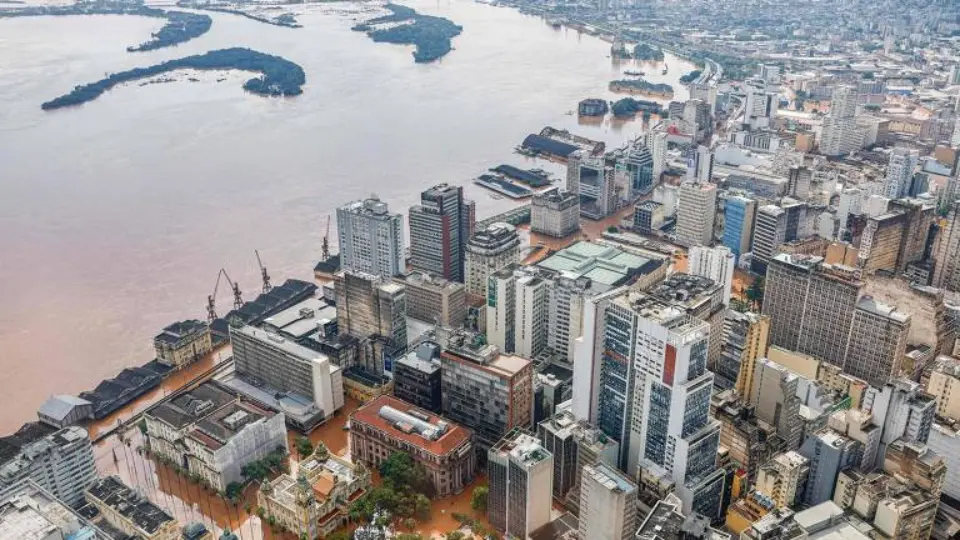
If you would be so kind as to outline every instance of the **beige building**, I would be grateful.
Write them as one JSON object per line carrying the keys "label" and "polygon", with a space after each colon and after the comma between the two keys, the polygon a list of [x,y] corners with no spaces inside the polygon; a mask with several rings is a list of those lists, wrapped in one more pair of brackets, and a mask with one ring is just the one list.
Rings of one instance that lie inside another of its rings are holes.
{"label": "beige building", "polygon": [[326,537],[347,523],[349,505],[371,488],[370,472],[363,465],[332,454],[320,443],[316,448],[313,455],[299,464],[296,477],[289,474],[282,475],[272,482],[264,481],[258,494],[258,505],[265,510],[267,518],[273,517],[282,528],[296,536],[313,540]]}
{"label": "beige building", "polygon": [[554,237],[567,237],[580,229],[580,200],[578,195],[559,188],[553,188],[533,195],[531,203],[531,232]]}
{"label": "beige building", "polygon": [[197,320],[187,320],[174,323],[164,328],[162,332],[154,337],[154,343],[156,358],[160,363],[178,368],[196,361],[211,351],[212,347],[210,330],[207,324]]}
{"label": "beige building", "polygon": [[487,280],[490,275],[510,264],[520,262],[520,240],[515,227],[506,223],[495,223],[482,230],[476,231],[465,245],[465,283],[469,294],[481,296],[486,296]]}
{"label": "beige building", "polygon": [[451,281],[420,272],[412,272],[403,278],[402,282],[406,288],[406,312],[409,317],[429,323],[434,323],[438,322],[443,326],[455,328],[462,326],[467,314],[466,288],[464,284]]}
{"label": "beige building", "polygon": [[724,339],[717,371],[722,372],[728,369],[724,366],[735,356],[737,360],[737,373],[735,387],[739,396],[748,396],[752,390],[754,369],[757,360],[765,356],[768,350],[769,324],[769,318],[755,313],[738,313],[731,310],[725,315],[724,330]]}
{"label": "beige building", "polygon": [[845,372],[865,380],[875,386],[881,386],[899,376],[902,360],[905,354],[911,319],[910,315],[900,311],[892,306],[880,303],[869,296],[863,296],[858,301],[854,312],[852,329],[843,366]]}
{"label": "beige building", "polygon": [[800,501],[802,494],[802,490],[809,472],[809,460],[794,450],[777,455],[767,463],[761,467],[757,476],[756,486],[758,491],[771,498],[776,504],[778,508],[789,508]]}
{"label": "beige building", "polygon": [[947,356],[940,356],[933,364],[926,387],[927,393],[933,396],[937,405],[937,415],[956,421],[960,420],[960,360]]}
{"label": "beige building", "polygon": [[86,500],[98,510],[103,518],[114,528],[128,535],[145,540],[179,540],[181,535],[180,527],[175,519],[164,511],[121,482],[117,476],[108,476],[97,480],[85,493]]}

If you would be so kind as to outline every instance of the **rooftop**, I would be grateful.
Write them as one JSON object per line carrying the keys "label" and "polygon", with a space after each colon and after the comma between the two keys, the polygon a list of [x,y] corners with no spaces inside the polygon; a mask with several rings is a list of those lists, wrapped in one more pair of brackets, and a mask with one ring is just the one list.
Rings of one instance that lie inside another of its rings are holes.
{"label": "rooftop", "polygon": [[371,195],[371,197],[363,200],[359,200],[348,203],[338,208],[338,211],[347,212],[357,215],[385,220],[398,216],[400,214],[390,214],[387,203],[383,202],[375,195]]}
{"label": "rooftop", "polygon": [[216,383],[205,383],[169,401],[160,404],[147,412],[146,415],[163,421],[176,429],[181,429],[199,421],[237,398]]}
{"label": "rooftop", "polygon": [[58,420],[62,420],[66,418],[75,407],[88,406],[93,406],[90,402],[81,398],[69,395],[58,395],[50,398],[42,404],[38,410],[38,414],[44,416]]}
{"label": "rooftop", "polygon": [[444,279],[444,278],[417,271],[414,271],[404,276],[403,280],[406,285],[415,287],[454,291],[455,290],[464,288],[464,284]]}
{"label": "rooftop", "polygon": [[295,357],[304,362],[308,362],[315,359],[328,360],[326,356],[305,347],[292,340],[283,337],[277,334],[258,328],[248,325],[240,327],[231,327],[231,335],[236,334],[241,334],[247,336],[273,348],[278,349]]}
{"label": "rooftop", "polygon": [[878,302],[872,296],[863,296],[857,301],[856,309],[864,311],[900,324],[908,324],[911,318],[909,314],[897,310],[896,306],[892,306]]}
{"label": "rooftop", "polygon": [[22,540],[47,540],[52,537],[59,538],[58,531],[70,540],[108,540],[107,536],[95,526],[88,522],[85,518],[44,490],[31,480],[20,483],[6,498],[0,500],[0,537]]}
{"label": "rooftop", "polygon": [[163,331],[154,338],[157,342],[170,344],[174,344],[180,341],[185,337],[205,331],[208,328],[206,323],[196,320],[186,320],[174,323],[164,328]]}
{"label": "rooftop", "polygon": [[544,448],[536,437],[520,429],[515,428],[496,443],[489,451],[490,455],[510,456],[515,461],[527,466],[533,466],[545,460],[552,458],[552,454]]}
{"label": "rooftop", "polygon": [[619,493],[629,493],[637,490],[637,485],[619,471],[610,467],[603,463],[599,463],[593,466],[584,466],[582,475],[590,477],[603,486],[607,490]]}
{"label": "rooftop", "polygon": [[473,432],[464,427],[389,395],[382,395],[364,405],[352,413],[350,417],[351,423],[358,422],[374,427],[383,433],[395,443],[406,443],[425,450],[437,456],[441,456],[457,450],[470,441]]}
{"label": "rooftop", "polygon": [[559,251],[537,264],[538,268],[555,271],[573,279],[586,276],[593,282],[603,286],[604,290],[624,283],[632,276],[639,273],[650,273],[663,264],[663,260],[647,257],[620,247],[586,241],[581,241]]}
{"label": "rooftop", "polygon": [[336,308],[325,300],[321,298],[309,298],[269,317],[264,320],[263,327],[276,333],[283,333],[298,339],[316,330],[320,322],[327,320],[335,320],[337,316]]}
{"label": "rooftop", "polygon": [[174,518],[147,500],[142,498],[134,491],[122,483],[116,476],[109,476],[97,480],[87,491],[88,495],[98,500],[104,505],[113,509],[132,523],[147,536],[153,536],[165,523],[174,521]]}
{"label": "rooftop", "polygon": [[709,527],[709,519],[698,515],[685,516],[680,512],[681,502],[672,494],[665,499],[658,501],[642,523],[635,536],[636,540],[731,540],[730,534],[718,531]]}

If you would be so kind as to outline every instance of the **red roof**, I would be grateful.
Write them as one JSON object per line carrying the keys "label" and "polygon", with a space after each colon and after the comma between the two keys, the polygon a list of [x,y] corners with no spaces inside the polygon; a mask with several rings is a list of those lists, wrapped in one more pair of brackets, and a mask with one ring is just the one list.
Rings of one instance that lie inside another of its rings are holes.
{"label": "red roof", "polygon": [[[351,427],[356,422],[369,425],[385,433],[392,439],[406,442],[423,449],[432,454],[440,456],[445,455],[457,449],[472,437],[472,432],[468,429],[413,405],[389,395],[381,395],[355,411],[351,414],[350,419]],[[416,433],[407,433],[398,429],[390,422],[378,414],[383,406],[388,406],[405,413],[412,410],[422,414],[428,415],[430,423],[435,424],[441,420],[447,423],[447,431],[436,440],[432,441],[423,437]]]}

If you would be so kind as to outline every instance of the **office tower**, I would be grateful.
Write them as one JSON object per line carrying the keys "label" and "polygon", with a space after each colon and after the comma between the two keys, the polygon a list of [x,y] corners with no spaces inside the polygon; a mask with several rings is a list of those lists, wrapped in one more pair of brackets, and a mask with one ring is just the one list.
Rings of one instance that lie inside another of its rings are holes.
{"label": "office tower", "polygon": [[433,414],[428,413],[406,402],[389,395],[381,395],[350,414],[350,449],[352,458],[363,462],[375,469],[396,452],[406,452],[415,463],[422,465],[438,498],[462,492],[475,476],[476,458],[470,430]]}
{"label": "office tower", "polygon": [[856,127],[856,113],[858,97],[856,89],[850,86],[843,85],[834,88],[831,103],[831,109],[828,115],[824,118],[820,143],[820,152],[828,156],[836,156],[848,153],[859,148],[860,142]]}
{"label": "office tower", "polygon": [[488,518],[492,526],[509,537],[525,538],[551,520],[553,465],[553,456],[541,446],[535,437],[520,429],[513,429],[488,450],[487,458],[488,496]]}
{"label": "office tower", "polygon": [[757,205],[756,201],[742,196],[730,196],[725,199],[724,212],[724,221],[722,237],[722,243],[734,253],[735,262],[739,262],[741,256],[750,251]]}
{"label": "office tower", "polygon": [[577,434],[581,427],[573,413],[567,410],[560,410],[550,417],[540,422],[537,427],[537,435],[541,445],[553,455],[553,498],[559,501],[563,501],[569,491],[576,483],[576,476],[579,472],[577,461],[577,449],[578,445]]}
{"label": "office tower", "polygon": [[513,352],[531,359],[548,348],[568,362],[573,362],[575,340],[582,334],[583,304],[586,299],[616,287],[638,283],[644,286],[664,278],[666,271],[665,260],[655,254],[592,242],[577,242],[532,266],[522,267],[515,265],[508,266],[491,275],[488,285],[487,306],[487,338],[505,352]]}
{"label": "office tower", "polygon": [[778,103],[776,93],[767,91],[765,87],[761,86],[747,85],[744,112],[744,123],[748,124],[751,129],[759,129],[769,127],[771,121],[776,111]]}
{"label": "office tower", "polygon": [[635,205],[633,220],[633,227],[638,230],[644,232],[658,231],[663,227],[665,220],[663,205],[653,200],[646,200]]}
{"label": "office tower", "polygon": [[606,165],[603,159],[587,155],[580,151],[576,151],[568,157],[567,182],[566,187],[569,192],[579,196],[581,216],[595,220],[601,219],[608,216],[616,211],[618,202],[616,191],[616,172],[614,167]]}
{"label": "office tower", "polygon": [[788,180],[787,195],[794,197],[800,200],[805,200],[809,195],[812,176],[812,171],[807,167],[798,166],[791,167],[788,173]]}
{"label": "office tower", "polygon": [[76,505],[82,502],[84,491],[95,481],[97,474],[92,446],[86,430],[75,426],[67,427],[58,431],[38,425],[26,425],[14,435],[3,438],[4,454],[0,463],[0,497],[9,496],[24,480],[31,480],[47,492],[68,505]]}
{"label": "office tower", "polygon": [[754,271],[762,270],[779,251],[779,246],[786,242],[786,227],[787,215],[784,209],[775,205],[764,205],[757,210],[755,226],[753,232],[752,243]]}
{"label": "office tower", "polygon": [[578,195],[559,188],[552,188],[533,195],[531,203],[531,223],[530,232],[561,238],[571,235],[580,229],[580,201]]}
{"label": "office tower", "polygon": [[710,148],[704,145],[699,145],[693,155],[692,160],[688,167],[687,180],[697,183],[706,184],[711,183],[713,173],[715,156]]}
{"label": "office tower", "polygon": [[178,538],[181,533],[177,520],[133,489],[125,485],[118,476],[108,476],[96,480],[85,493],[85,499],[96,511],[98,515],[110,525],[113,538],[126,536],[148,540],[172,540]]}
{"label": "office tower", "polygon": [[718,516],[725,472],[715,466],[721,426],[709,417],[710,396],[713,384],[713,374],[706,369],[710,326],[655,297],[636,292],[625,291],[610,300],[604,311],[601,365],[599,383],[598,426],[604,433],[620,442],[620,466],[633,478],[642,468],[652,476],[671,479],[687,513],[693,511],[712,517]]}
{"label": "office tower", "polygon": [[652,178],[654,184],[658,183],[663,173],[667,167],[667,154],[668,146],[667,133],[664,131],[653,131],[645,134],[645,145],[650,151],[653,160],[652,167]]}
{"label": "office tower", "polygon": [[908,264],[930,259],[930,232],[934,222],[937,218],[935,205],[914,199],[902,199],[890,202],[890,211],[904,215],[903,232],[898,249],[896,268],[896,273],[903,273]]}
{"label": "office tower", "polygon": [[579,537],[587,539],[608,540],[632,540],[637,531],[637,485],[613,467],[603,464],[583,466],[581,480],[579,518]]}
{"label": "office tower", "polygon": [[533,366],[531,362],[517,356],[501,354],[495,346],[465,341],[461,343],[451,343],[451,347],[441,354],[442,400],[444,416],[473,430],[476,446],[484,452],[512,429],[516,427],[527,429],[533,426]]}
{"label": "office tower", "polygon": [[633,200],[637,197],[648,194],[653,189],[654,185],[659,179],[654,176],[654,159],[650,150],[644,146],[632,146],[628,151],[625,157],[618,161],[617,167],[625,170],[628,179],[629,199]]}
{"label": "office tower", "polygon": [[[304,431],[308,431],[333,416],[335,412],[343,407],[344,397],[341,367],[332,364],[326,356],[279,336],[251,326],[232,327],[230,331],[236,378],[227,382],[227,385],[259,402],[264,402],[265,396],[274,401],[265,401],[284,411],[288,423]],[[284,403],[297,403],[297,407],[283,407]],[[282,396],[280,400],[273,399],[278,395]]]}
{"label": "office tower", "polygon": [[408,317],[425,322],[453,328],[458,328],[462,326],[467,316],[467,305],[466,286],[461,283],[451,281],[420,272],[415,271],[406,275],[401,280],[406,292],[406,313]]}
{"label": "office tower", "polygon": [[444,184],[439,184],[421,193],[421,204],[411,207],[409,214],[411,266],[415,269],[453,281],[464,282],[464,246],[473,231],[475,220],[475,208],[472,201],[464,200],[461,187]]}
{"label": "office tower", "polygon": [[747,397],[750,404],[755,407],[757,419],[775,428],[778,436],[784,440],[788,449],[794,450],[799,447],[802,431],[800,413],[801,399],[796,395],[800,378],[783,366],[765,358],[756,360],[751,393]]}
{"label": "office tower", "polygon": [[403,219],[399,213],[390,213],[387,204],[374,197],[349,203],[337,209],[337,222],[341,269],[352,272],[365,273],[383,277],[388,277],[401,274],[404,270],[404,250]]}
{"label": "office tower", "polygon": [[720,356],[715,369],[715,384],[722,389],[735,388],[740,395],[746,397],[752,391],[754,367],[756,360],[766,355],[769,335],[769,318],[755,313],[743,313],[733,310],[726,310],[723,326],[723,337]]}
{"label": "office tower", "polygon": [[510,264],[519,262],[520,254],[520,240],[515,227],[506,223],[495,223],[482,230],[478,230],[471,236],[466,245],[466,277],[465,281],[467,293],[481,296],[485,296],[488,277],[494,272]]}
{"label": "office tower", "polygon": [[723,286],[709,278],[679,272],[672,274],[661,283],[645,288],[649,294],[666,304],[680,309],[685,313],[709,324],[710,340],[707,361],[708,369],[713,370],[719,360],[722,343],[724,314],[727,309],[723,302]]}
{"label": "office tower", "polygon": [[960,292],[960,201],[951,203],[946,217],[942,222],[941,228],[936,240],[936,261],[932,283],[933,286],[953,292]]}
{"label": "office tower", "polygon": [[925,387],[927,393],[934,397],[937,407],[937,415],[955,421],[960,421],[960,360],[947,356],[939,356],[930,368],[929,377]]}
{"label": "office tower", "polygon": [[678,206],[676,232],[677,240],[689,246],[702,245],[708,246],[712,244],[716,207],[716,201],[717,193],[715,185],[706,183],[695,183],[687,181],[680,185],[678,196]]}
{"label": "office tower", "polygon": [[829,429],[824,429],[807,437],[801,446],[800,454],[809,460],[809,473],[804,494],[803,504],[810,506],[819,504],[832,499],[838,476],[841,471],[856,466],[859,445],[860,444]]}
{"label": "office tower", "polygon": [[790,508],[800,503],[800,501],[810,468],[810,460],[795,451],[789,451],[777,455],[767,463],[760,467],[757,479],[757,490],[772,499],[779,508]]}
{"label": "office tower", "polygon": [[780,254],[773,258],[768,268],[762,313],[770,317],[770,344],[817,357],[837,366],[843,366],[849,340],[854,311],[863,285],[854,269],[842,266],[825,264],[820,257]]}
{"label": "office tower", "polygon": [[899,311],[894,307],[879,303],[869,296],[864,296],[858,301],[854,312],[852,328],[843,368],[845,372],[865,380],[875,386],[881,386],[897,377],[900,371],[900,363],[905,353],[911,319],[910,315]]}
{"label": "office tower", "polygon": [[891,153],[888,163],[886,175],[884,183],[884,196],[890,199],[897,199],[905,195],[912,179],[919,160],[919,156],[918,151],[904,148],[895,148]]}
{"label": "office tower", "polygon": [[339,332],[357,338],[361,344],[360,363],[364,370],[376,375],[389,371],[393,359],[404,353],[407,346],[406,315],[406,290],[403,284],[367,274],[356,274],[348,272],[339,272],[334,276],[337,295],[337,312]]}
{"label": "office tower", "polygon": [[691,274],[709,278],[723,286],[723,304],[729,305],[732,293],[732,287],[735,268],[735,259],[731,250],[724,246],[714,247],[693,246],[689,252],[689,266]]}
{"label": "office tower", "polygon": [[861,409],[872,414],[874,424],[882,428],[878,460],[882,463],[888,445],[898,439],[911,443],[926,444],[929,438],[936,411],[936,401],[930,396],[922,392],[920,385],[910,380],[900,379],[885,385],[881,388],[869,387],[864,394]]}

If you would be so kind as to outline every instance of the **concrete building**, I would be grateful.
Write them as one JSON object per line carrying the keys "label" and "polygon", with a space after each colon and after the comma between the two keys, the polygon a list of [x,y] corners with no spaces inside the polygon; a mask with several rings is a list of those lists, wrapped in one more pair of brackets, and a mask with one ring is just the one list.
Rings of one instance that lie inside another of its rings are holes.
{"label": "concrete building", "polygon": [[255,402],[284,413],[289,424],[307,432],[332,417],[335,412],[343,407],[344,397],[341,367],[332,364],[326,356],[281,337],[251,326],[231,327],[231,341],[233,349],[236,378],[226,381],[227,385],[245,395]]}
{"label": "concrete building", "polygon": [[476,231],[469,239],[465,247],[466,251],[466,289],[469,294],[486,296],[487,279],[493,273],[510,264],[520,262],[520,240],[515,227],[506,223],[494,223],[485,229]]}
{"label": "concrete building", "polygon": [[0,533],[5,538],[24,540],[113,540],[109,535],[79,513],[44,490],[37,484],[29,480],[18,484],[16,489],[0,500]]}
{"label": "concrete building", "polygon": [[664,208],[662,204],[652,200],[648,200],[639,203],[634,207],[633,223],[633,227],[640,232],[657,232],[662,228],[665,222]]}
{"label": "concrete building", "polygon": [[786,448],[783,440],[776,436],[774,428],[760,423],[757,418],[753,407],[748,406],[729,389],[714,394],[711,399],[711,415],[721,423],[720,448],[727,453],[726,458],[731,467],[736,467],[742,474],[746,485],[752,485],[756,480],[760,466],[768,462],[771,457]]}
{"label": "concrete building", "polygon": [[368,274],[357,274],[349,272],[338,272],[335,276],[335,285],[337,293],[337,313],[339,333],[351,335],[361,341],[359,363],[369,373],[380,376],[389,369],[392,360],[404,353],[407,346],[406,290],[403,284]]}
{"label": "concrete building", "polygon": [[445,184],[439,184],[421,193],[421,204],[411,207],[409,213],[411,265],[414,269],[453,281],[464,282],[464,267],[465,245],[468,239],[473,233],[475,222],[475,206],[473,202],[464,199],[462,187]]}
{"label": "concrete building", "polygon": [[41,405],[37,412],[40,422],[59,429],[93,418],[93,404],[85,399],[68,395],[57,395],[51,397]]}
{"label": "concrete building", "polygon": [[927,444],[929,448],[944,460],[946,471],[942,488],[942,493],[954,499],[960,498],[960,425],[950,422],[938,422],[933,425],[928,438]]}
{"label": "concrete building", "polygon": [[74,426],[56,430],[44,426],[28,425],[13,435],[0,439],[0,496],[5,496],[19,488],[18,484],[30,479],[44,490],[66,504],[75,505],[83,501],[83,492],[95,481],[97,474],[91,442],[86,431],[82,428]]}
{"label": "concrete building", "polygon": [[940,232],[937,237],[935,252],[936,263],[931,286],[954,292],[960,291],[960,200],[951,203],[946,217],[942,223]]}
{"label": "concrete building", "polygon": [[875,386],[881,386],[899,376],[901,367],[900,363],[905,354],[911,319],[909,315],[899,311],[895,308],[878,302],[868,296],[863,296],[858,300],[853,317],[852,329],[843,366],[845,372],[865,380]]}
{"label": "concrete building", "polygon": [[884,183],[884,196],[890,199],[897,199],[907,194],[907,190],[912,180],[919,161],[919,153],[915,150],[904,148],[895,148],[891,153],[889,158],[886,175]]}
{"label": "concrete building", "polygon": [[533,366],[531,362],[517,356],[501,354],[496,346],[462,342],[449,348],[441,354],[442,384],[442,399],[444,416],[473,430],[477,448],[485,452],[514,427],[530,429],[533,422]]}
{"label": "concrete building", "polygon": [[799,378],[783,366],[764,357],[756,361],[754,369],[752,391],[747,397],[750,404],[755,407],[757,419],[773,427],[778,435],[784,440],[788,449],[794,450],[799,447],[802,435],[800,413],[801,400],[797,395]]}
{"label": "concrete building", "polygon": [[364,465],[330,453],[323,443],[318,443],[313,454],[298,462],[297,477],[284,473],[272,481],[266,481],[261,484],[257,499],[258,505],[282,527],[300,537],[315,540],[326,538],[349,521],[349,505],[371,489],[371,474]]}
{"label": "concrete building", "polygon": [[637,532],[637,485],[616,469],[604,464],[583,466],[582,472],[580,497],[579,530],[579,538],[603,540],[631,540]]}
{"label": "concrete building", "polygon": [[724,317],[723,328],[723,338],[720,356],[715,369],[715,384],[722,388],[735,387],[739,395],[746,397],[752,393],[755,362],[766,355],[769,338],[769,318],[755,313],[743,313],[732,310],[727,310]]}
{"label": "concrete building", "polygon": [[882,429],[878,458],[879,463],[883,462],[887,446],[898,440],[909,443],[926,444],[929,438],[936,411],[936,403],[934,399],[921,391],[920,385],[912,381],[900,379],[879,388],[871,387],[865,392],[861,408],[873,415],[873,423]]}
{"label": "concrete building", "polygon": [[757,490],[772,499],[779,508],[791,508],[800,503],[809,472],[809,460],[794,450],[777,455],[765,465],[761,466],[757,478]]}
{"label": "concrete building", "polygon": [[117,476],[108,476],[96,480],[85,493],[85,498],[88,503],[95,507],[112,528],[130,536],[147,540],[180,540],[180,528],[176,520],[164,511],[121,482]]}
{"label": "concrete building", "polygon": [[678,193],[678,204],[676,234],[678,241],[689,246],[703,245],[708,246],[712,244],[716,211],[717,190],[715,185],[706,183],[696,183],[687,181],[681,184]]}
{"label": "concrete building", "polygon": [[531,202],[531,223],[530,232],[560,238],[566,237],[580,230],[580,200],[577,194],[558,188],[552,188],[533,195]]}
{"label": "concrete building", "polygon": [[424,466],[436,492],[438,498],[462,492],[473,479],[476,469],[476,455],[470,430],[422,410],[391,396],[383,395],[365,405],[350,414],[350,448],[352,457],[376,468],[392,454],[401,451],[406,452],[417,462]]}
{"label": "concrete building", "polygon": [[218,492],[225,492],[228,484],[245,482],[241,469],[249,463],[263,459],[278,448],[287,448],[287,434],[284,415],[265,410],[246,400],[239,398],[217,383],[207,382],[145,412],[146,438],[153,453],[164,457],[202,479]]}
{"label": "concrete building", "polygon": [[351,272],[370,274],[381,277],[389,277],[401,274],[404,270],[404,251],[403,218],[399,213],[390,213],[387,204],[373,195],[366,199],[351,202],[337,209],[337,224],[341,269]]}
{"label": "concrete building", "polygon": [[636,533],[635,540],[732,540],[731,534],[710,527],[711,520],[703,516],[685,513],[681,510],[682,502],[673,494],[669,494],[657,502],[646,516]]}
{"label": "concrete building", "polygon": [[638,197],[649,194],[660,178],[654,176],[654,158],[650,150],[644,146],[632,145],[626,153],[617,159],[617,166],[624,170],[628,187],[624,190],[628,201],[634,200]]}
{"label": "concrete building", "polygon": [[765,86],[746,85],[745,87],[746,95],[744,111],[744,123],[748,125],[751,129],[760,129],[769,127],[777,109],[778,103],[778,98],[776,92],[767,90]]}
{"label": "concrete building", "polygon": [[764,205],[757,210],[751,245],[753,256],[758,268],[766,268],[766,266],[778,252],[779,246],[786,242],[787,216],[784,209],[775,205]]}
{"label": "concrete building", "polygon": [[596,220],[604,218],[616,211],[618,202],[615,169],[611,166],[607,166],[602,158],[585,155],[583,151],[576,151],[567,158],[567,179],[566,188],[570,193],[578,196],[580,203],[580,215],[588,219]]}
{"label": "concrete building", "polygon": [[712,180],[714,168],[715,157],[708,146],[699,145],[693,155],[692,164],[688,167],[687,180],[702,184],[710,184]]}
{"label": "concrete building", "polygon": [[838,476],[841,471],[855,466],[856,462],[858,443],[838,434],[832,430],[826,429],[811,435],[803,443],[799,452],[810,461],[809,475],[805,490],[803,503],[811,506],[832,500]]}
{"label": "concrete building", "polygon": [[442,411],[441,388],[441,372],[440,355],[441,349],[438,343],[426,341],[418,346],[416,350],[397,360],[394,366],[393,376],[394,386],[394,395],[398,398],[416,406],[438,414]]}
{"label": "concrete building", "polygon": [[842,85],[834,88],[832,95],[830,112],[824,119],[819,145],[821,153],[828,156],[836,156],[847,154],[860,148],[861,138],[856,128],[856,113],[858,96],[856,88],[846,85]]}
{"label": "concrete building", "polygon": [[647,287],[649,294],[667,304],[682,310],[686,313],[709,324],[710,340],[707,359],[708,369],[715,370],[720,357],[724,330],[723,323],[727,309],[723,302],[723,285],[709,278],[685,273],[674,273],[656,286]]}
{"label": "concrete building", "polygon": [[925,390],[936,402],[936,412],[938,416],[954,421],[960,421],[960,360],[947,356],[939,356],[931,368]]}
{"label": "concrete building", "polygon": [[723,286],[723,303],[729,306],[732,293],[734,272],[736,268],[735,257],[732,251],[724,246],[715,247],[693,246],[689,252],[689,273],[708,278]]}
{"label": "concrete building", "polygon": [[721,241],[734,255],[736,263],[742,255],[751,251],[751,243],[757,206],[756,201],[742,196],[730,196],[725,199],[724,210],[724,221]]}
{"label": "concrete building", "polygon": [[467,316],[467,305],[466,288],[464,284],[451,281],[419,272],[412,272],[401,279],[406,291],[406,312],[407,316],[424,322],[438,324],[448,327],[457,328],[462,326]]}
{"label": "concrete building", "polygon": [[650,152],[653,159],[652,171],[653,183],[655,184],[659,182],[663,172],[667,169],[668,134],[664,131],[658,131],[654,130],[645,134],[645,145]]}
{"label": "concrete building", "polygon": [[487,475],[489,487],[487,515],[491,525],[499,531],[510,537],[525,538],[551,520],[553,465],[553,456],[541,446],[536,438],[520,429],[513,429],[489,449],[487,456]]}
{"label": "concrete building", "polygon": [[212,345],[209,326],[199,320],[186,320],[174,323],[164,328],[162,332],[154,337],[154,345],[157,362],[175,368],[179,368],[196,361],[211,351]]}

